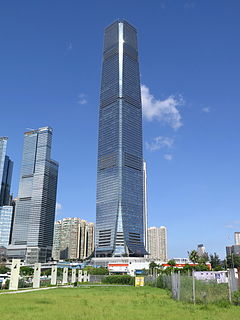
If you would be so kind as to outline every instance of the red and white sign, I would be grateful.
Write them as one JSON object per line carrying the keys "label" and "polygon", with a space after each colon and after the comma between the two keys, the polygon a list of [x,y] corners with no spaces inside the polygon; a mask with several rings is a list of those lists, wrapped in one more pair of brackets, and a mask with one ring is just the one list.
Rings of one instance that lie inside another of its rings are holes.
{"label": "red and white sign", "polygon": [[112,264],[114,263],[110,264],[112,263],[108,264],[108,268],[109,272],[123,273],[127,273],[128,271],[128,269],[129,265],[127,264],[118,264],[116,263]]}

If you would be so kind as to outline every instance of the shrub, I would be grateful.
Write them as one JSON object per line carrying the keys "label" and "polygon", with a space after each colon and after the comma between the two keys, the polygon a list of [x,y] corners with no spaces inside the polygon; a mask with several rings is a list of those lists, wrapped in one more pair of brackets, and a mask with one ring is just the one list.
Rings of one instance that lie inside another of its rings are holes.
{"label": "shrub", "polygon": [[103,283],[110,284],[117,284],[130,285],[134,285],[134,279],[136,278],[129,276],[131,275],[111,275],[113,276],[108,276],[103,279],[102,280]]}
{"label": "shrub", "polygon": [[107,268],[101,267],[97,268],[89,266],[85,267],[83,270],[88,272],[88,274],[93,275],[108,275],[109,273]]}
{"label": "shrub", "polygon": [[233,304],[238,305],[240,305],[240,290],[236,291],[233,293],[232,300]]}

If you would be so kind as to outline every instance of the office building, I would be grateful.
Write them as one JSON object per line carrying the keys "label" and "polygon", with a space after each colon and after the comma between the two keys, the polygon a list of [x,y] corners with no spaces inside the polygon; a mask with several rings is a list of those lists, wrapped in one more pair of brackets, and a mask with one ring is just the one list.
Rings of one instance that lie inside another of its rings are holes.
{"label": "office building", "polygon": [[148,226],[148,216],[147,199],[147,167],[145,159],[143,162],[143,216],[144,234],[144,244],[146,250],[148,247]]}
{"label": "office building", "polygon": [[73,260],[82,260],[87,258],[93,253],[94,249],[94,224],[86,221],[79,218],[65,218],[55,222],[54,235],[53,246],[53,250],[52,255],[54,260],[64,260],[68,259]]}
{"label": "office building", "polygon": [[53,237],[56,199],[58,169],[58,164],[51,159],[52,129],[49,127],[44,127],[36,130],[25,132],[24,137],[24,144],[18,195],[13,226],[12,240],[7,252],[9,258],[19,258],[28,263],[45,262],[51,258]]}
{"label": "office building", "polygon": [[6,137],[0,137],[0,206],[10,205],[11,200],[10,193],[11,182],[13,166],[13,162],[10,159],[6,154],[7,144],[8,138]]}
{"label": "office building", "polygon": [[136,29],[124,20],[118,20],[105,29],[101,87],[99,118],[97,189],[96,218],[96,257],[144,256],[147,252],[144,247],[143,188],[143,165],[142,142],[142,111],[138,54]]}
{"label": "office building", "polygon": [[10,159],[6,154],[8,138],[6,137],[0,137],[0,247],[6,248],[9,244],[11,236],[12,226],[12,221],[14,210],[14,206],[11,205],[11,199],[10,192],[12,173],[13,167],[13,163]]}
{"label": "office building", "polygon": [[5,247],[5,248],[9,245],[11,237],[11,233],[12,223],[13,213],[14,207],[12,206],[1,206],[0,209],[0,247]]}
{"label": "office building", "polygon": [[234,239],[235,245],[240,245],[240,232],[234,232]]}
{"label": "office building", "polygon": [[166,262],[167,260],[167,230],[165,226],[161,226],[160,228],[154,227],[152,227],[148,228],[148,246],[149,258],[154,260],[158,260]]}

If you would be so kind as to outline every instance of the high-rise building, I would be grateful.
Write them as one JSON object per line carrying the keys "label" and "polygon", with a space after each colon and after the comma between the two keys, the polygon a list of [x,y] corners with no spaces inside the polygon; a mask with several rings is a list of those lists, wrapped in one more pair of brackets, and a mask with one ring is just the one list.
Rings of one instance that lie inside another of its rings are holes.
{"label": "high-rise building", "polygon": [[6,154],[8,137],[0,137],[0,247],[5,247],[5,248],[9,245],[10,237],[11,239],[12,222],[14,207],[10,205],[11,203],[10,188],[12,175],[13,163],[10,159]]}
{"label": "high-rise building", "polygon": [[144,233],[144,245],[147,250],[148,244],[147,245],[148,240],[148,234],[147,236],[148,230],[148,216],[147,199],[147,167],[145,159],[143,162],[143,215]]}
{"label": "high-rise building", "polygon": [[234,239],[235,245],[240,245],[240,232],[234,232]]}
{"label": "high-rise building", "polygon": [[205,256],[203,255],[206,253],[205,248],[203,244],[199,244],[197,247],[197,252],[199,257]]}
{"label": "high-rise building", "polygon": [[0,209],[0,247],[4,247],[6,248],[9,244],[11,236],[11,234],[12,220],[14,207],[12,206],[1,206]]}
{"label": "high-rise building", "polygon": [[11,244],[8,248],[8,254],[9,258],[19,258],[26,261],[27,263],[44,262],[51,258],[53,238],[56,198],[58,170],[58,164],[51,159],[52,129],[49,127],[44,127],[24,133],[24,144],[19,187],[18,198],[16,201],[16,207],[13,227],[12,240]]}
{"label": "high-rise building", "polygon": [[142,143],[142,110],[138,56],[137,37],[137,30],[124,20],[118,20],[105,29],[101,87],[99,120],[97,187],[96,220],[96,257],[119,256],[143,256],[147,253],[144,247],[143,202],[143,166]]}
{"label": "high-rise building", "polygon": [[0,137],[0,206],[10,205],[10,192],[12,173],[13,167],[13,163],[7,155],[6,156],[7,142],[8,138],[6,137]]}
{"label": "high-rise building", "polygon": [[152,259],[156,260],[167,261],[167,230],[165,226],[161,226],[160,228],[154,227],[152,227],[148,228],[148,246],[149,258]]}
{"label": "high-rise building", "polygon": [[65,218],[55,222],[54,234],[53,247],[53,251],[52,255],[54,260],[67,259],[84,259],[88,257],[93,253],[94,249],[94,224],[86,221],[79,218]]}

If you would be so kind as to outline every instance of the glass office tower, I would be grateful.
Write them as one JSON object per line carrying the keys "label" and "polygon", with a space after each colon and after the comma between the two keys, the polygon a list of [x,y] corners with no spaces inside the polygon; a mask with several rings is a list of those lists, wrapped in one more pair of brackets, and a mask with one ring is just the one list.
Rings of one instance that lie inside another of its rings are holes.
{"label": "glass office tower", "polygon": [[11,235],[12,219],[13,215],[14,207],[10,205],[11,201],[10,191],[12,174],[13,167],[13,163],[10,159],[6,154],[8,137],[0,137],[0,247],[7,247],[9,243]]}
{"label": "glass office tower", "polygon": [[97,183],[96,226],[96,257],[113,256],[144,256],[146,252],[144,245],[143,206],[143,167],[142,144],[142,111],[137,41],[137,33],[135,28],[126,21],[120,20],[106,28],[104,38],[104,46],[102,72],[99,119],[98,156]]}
{"label": "glass office tower", "polygon": [[7,155],[6,156],[7,142],[8,138],[6,137],[0,137],[0,206],[10,205],[11,200],[10,193],[11,182],[13,166],[13,163]]}
{"label": "glass office tower", "polygon": [[11,234],[12,220],[14,207],[12,206],[1,206],[0,209],[0,247],[4,246],[6,249],[9,244],[10,238],[11,238]]}
{"label": "glass office tower", "polygon": [[50,158],[52,138],[52,129],[49,127],[44,127],[37,130],[26,132],[24,138],[24,145],[18,196],[15,213],[12,236],[12,241],[7,253],[10,258],[20,258],[28,263],[41,262],[46,262],[51,256],[53,238],[56,198],[58,170],[58,164]]}

